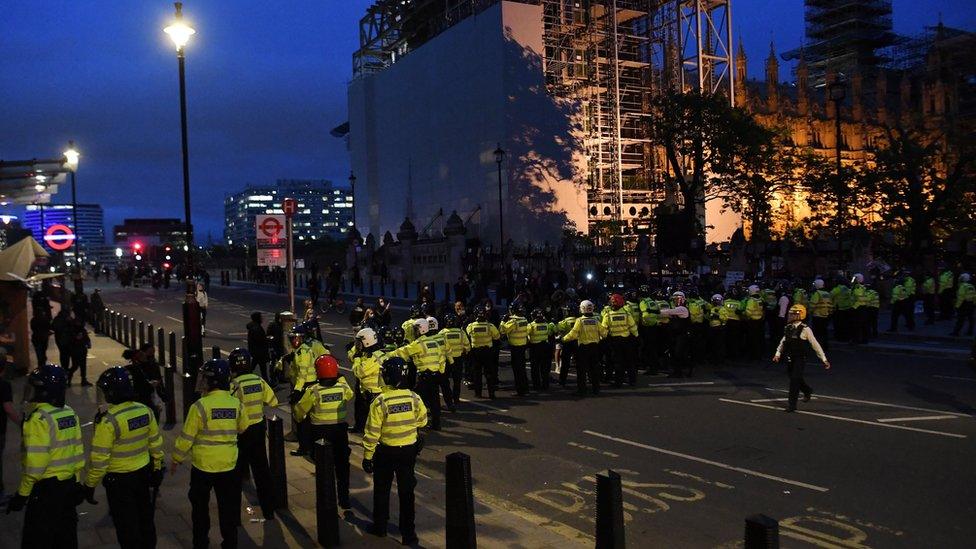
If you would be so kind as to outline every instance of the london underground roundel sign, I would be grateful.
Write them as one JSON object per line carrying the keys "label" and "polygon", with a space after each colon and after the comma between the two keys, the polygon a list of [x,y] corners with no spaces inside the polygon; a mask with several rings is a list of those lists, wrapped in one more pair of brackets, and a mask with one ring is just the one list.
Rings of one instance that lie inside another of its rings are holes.
{"label": "london underground roundel sign", "polygon": [[67,226],[63,224],[54,224],[47,228],[45,232],[44,239],[48,246],[52,249],[58,251],[62,251],[68,249],[72,244],[76,237],[72,230]]}

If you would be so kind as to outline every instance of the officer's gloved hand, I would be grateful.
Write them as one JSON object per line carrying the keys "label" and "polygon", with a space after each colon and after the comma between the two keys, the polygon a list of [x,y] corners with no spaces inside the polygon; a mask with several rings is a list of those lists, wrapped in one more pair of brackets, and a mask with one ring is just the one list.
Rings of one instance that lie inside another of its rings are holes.
{"label": "officer's gloved hand", "polygon": [[86,486],[79,483],[76,486],[75,506],[79,505],[85,501],[93,505],[97,505],[98,501],[94,499],[94,494],[95,488]]}
{"label": "officer's gloved hand", "polygon": [[372,460],[368,459],[364,459],[362,463],[362,467],[364,471],[368,474],[372,474],[373,472],[373,464]]}
{"label": "officer's gloved hand", "polygon": [[6,514],[10,514],[12,512],[18,512],[23,510],[25,506],[28,499],[28,496],[23,496],[18,493],[11,497],[7,504]]}
{"label": "officer's gloved hand", "polygon": [[165,474],[165,468],[160,468],[152,472],[150,476],[150,488],[159,488],[164,478]]}
{"label": "officer's gloved hand", "polygon": [[417,441],[415,445],[415,451],[418,456],[421,452],[425,444],[425,437],[422,435],[418,434],[417,439]]}

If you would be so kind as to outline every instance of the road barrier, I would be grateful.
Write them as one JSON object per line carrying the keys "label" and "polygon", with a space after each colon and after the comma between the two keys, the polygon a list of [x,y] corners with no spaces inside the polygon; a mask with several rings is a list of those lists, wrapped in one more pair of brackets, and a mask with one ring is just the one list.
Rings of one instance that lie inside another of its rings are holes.
{"label": "road barrier", "polygon": [[317,541],[324,547],[334,547],[339,545],[337,493],[336,489],[335,466],[331,444],[323,439],[316,441],[313,450],[315,466]]}
{"label": "road barrier", "polygon": [[267,417],[268,433],[269,466],[272,480],[274,509],[284,509],[288,507],[287,475],[285,465],[284,435],[282,419],[276,416]]}
{"label": "road barrier", "polygon": [[621,476],[613,470],[607,470],[606,473],[597,474],[596,537],[595,548],[600,549],[623,549],[625,545]]}
{"label": "road barrier", "polygon": [[445,502],[446,510],[446,523],[445,528],[447,549],[476,548],[476,528],[474,516],[473,491],[473,483],[470,464],[470,458],[467,454],[460,452],[450,453],[446,458],[446,498]]}
{"label": "road barrier", "polygon": [[779,549],[778,521],[763,514],[756,514],[746,517],[745,522],[744,549]]}

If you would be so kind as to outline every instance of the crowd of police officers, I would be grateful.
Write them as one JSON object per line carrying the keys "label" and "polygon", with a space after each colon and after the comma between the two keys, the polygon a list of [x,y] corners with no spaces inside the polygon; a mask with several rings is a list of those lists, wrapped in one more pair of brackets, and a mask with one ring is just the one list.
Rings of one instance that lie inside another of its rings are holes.
{"label": "crowd of police officers", "polygon": [[[353,387],[341,376],[337,359],[316,336],[317,321],[298,324],[289,333],[290,351],[278,358],[275,369],[291,383],[289,399],[298,447],[292,455],[308,455],[315,440],[326,439],[333,452],[339,506],[349,510],[349,432],[362,433],[363,470],[374,478],[373,535],[386,536],[390,491],[395,477],[400,501],[399,528],[404,545],[417,542],[414,521],[415,463],[425,441],[420,429],[440,430],[441,400],[453,412],[466,384],[478,398],[496,399],[502,338],[506,339],[516,395],[548,390],[552,381],[566,387],[570,369],[575,366],[577,395],[599,394],[602,386],[636,385],[639,371],[650,374],[665,370],[673,377],[692,376],[695,362],[769,357],[787,362],[790,382],[788,411],[794,411],[799,393],[808,401],[813,390],[803,381],[803,364],[809,349],[829,368],[825,352],[831,325],[834,339],[858,343],[875,336],[880,297],[860,273],[849,280],[838,280],[829,286],[819,277],[808,287],[737,285],[706,300],[693,288],[662,293],[645,288],[609,294],[599,314],[593,301],[583,300],[575,307],[526,310],[516,302],[502,318],[488,304],[476,306],[469,316],[463,304],[439,318],[425,307],[415,306],[402,324],[362,327],[346,350],[354,380]],[[124,367],[109,368],[98,379],[99,410],[87,460],[78,417],[64,401],[68,375],[60,366],[47,364],[28,374],[29,405],[23,427],[23,469],[20,487],[8,505],[8,512],[25,509],[23,547],[77,547],[77,504],[96,502],[94,488],[101,482],[121,547],[155,547],[154,506],[164,475],[164,453],[155,411],[136,401],[131,375]],[[197,389],[202,396],[191,406],[172,451],[170,471],[189,459],[192,465],[189,490],[194,547],[208,546],[210,493],[215,492],[223,547],[236,547],[240,513],[242,479],[248,471],[254,480],[264,519],[275,518],[272,484],[267,458],[264,408],[278,406],[276,395],[265,379],[253,373],[255,362],[244,349],[235,349],[226,360],[210,360],[200,370]],[[921,289],[907,276],[891,289],[892,330],[902,317],[913,328],[915,296],[921,295],[928,321],[934,322],[936,307],[946,316],[957,315],[956,332],[968,319],[970,335],[976,294],[967,274],[923,280]],[[350,427],[346,413],[351,406],[356,417]]]}

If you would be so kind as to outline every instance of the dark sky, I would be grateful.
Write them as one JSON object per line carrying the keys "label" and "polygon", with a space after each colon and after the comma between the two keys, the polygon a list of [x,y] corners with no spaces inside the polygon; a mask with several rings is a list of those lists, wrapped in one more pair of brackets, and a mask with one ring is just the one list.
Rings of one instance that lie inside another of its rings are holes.
{"label": "dark sky", "polygon": [[[74,139],[83,155],[78,176],[79,201],[103,204],[108,226],[126,217],[182,217],[177,64],[174,48],[161,29],[169,23],[174,9],[170,1],[33,1],[4,3],[0,24],[0,159],[18,159],[58,155],[69,139]],[[345,143],[328,135],[330,129],[346,120],[346,85],[351,76],[351,55],[358,45],[358,22],[369,0],[290,0],[286,2],[246,0],[190,1],[184,7],[186,18],[198,31],[187,48],[187,75],[193,215],[199,242],[221,238],[223,196],[250,183],[271,183],[277,178],[327,178],[344,183],[349,174]],[[733,5],[735,35],[742,36],[749,58],[750,77],[760,76],[771,39],[780,51],[799,45],[803,35],[802,0],[737,0]],[[947,25],[976,29],[972,0],[895,0],[895,30],[910,35],[937,21],[940,13]],[[783,80],[790,74],[784,63],[780,70]]]}

